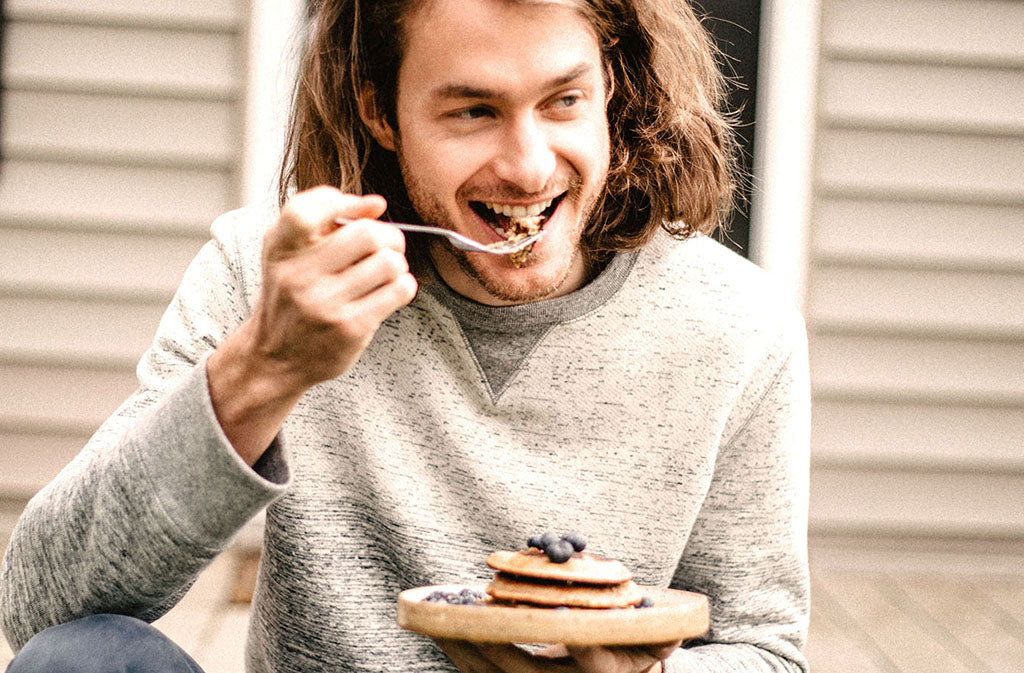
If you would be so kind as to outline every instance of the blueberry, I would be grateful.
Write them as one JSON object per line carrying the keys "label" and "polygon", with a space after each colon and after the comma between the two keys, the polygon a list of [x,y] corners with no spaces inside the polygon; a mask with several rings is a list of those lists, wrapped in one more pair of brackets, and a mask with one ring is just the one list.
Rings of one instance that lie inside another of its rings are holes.
{"label": "blueberry", "polygon": [[531,548],[543,549],[543,544],[541,541],[541,536],[534,535],[527,540],[527,546]]}
{"label": "blueberry", "polygon": [[637,606],[639,608],[646,608],[653,607],[654,602],[651,598],[644,596],[640,602]]}
{"label": "blueberry", "polygon": [[545,532],[540,538],[540,548],[546,550],[554,543],[559,541],[559,538],[553,533],[549,532]]}
{"label": "blueberry", "polygon": [[573,553],[573,546],[568,541],[562,540],[558,540],[545,548],[545,552],[551,562],[556,563],[565,563],[570,559]]}
{"label": "blueberry", "polygon": [[580,533],[576,531],[566,533],[562,537],[562,539],[570,543],[575,551],[578,552],[583,551],[587,544],[586,538]]}

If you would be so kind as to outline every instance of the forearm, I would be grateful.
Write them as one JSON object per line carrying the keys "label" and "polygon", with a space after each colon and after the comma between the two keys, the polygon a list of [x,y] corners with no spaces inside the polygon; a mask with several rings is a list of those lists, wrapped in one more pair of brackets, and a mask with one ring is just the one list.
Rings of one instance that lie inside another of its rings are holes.
{"label": "forearm", "polygon": [[286,418],[301,398],[307,387],[290,374],[287,370],[259,352],[257,332],[251,319],[243,323],[238,330],[223,342],[207,361],[207,376],[212,406],[221,429],[233,448],[250,467],[262,456],[279,432]]}
{"label": "forearm", "polygon": [[[121,414],[109,420],[81,454],[60,475],[31,501],[12,534],[0,581],[0,617],[11,645],[18,649],[30,636],[46,627],[92,613],[117,612],[154,620],[174,604],[209,560],[225,547],[235,531],[285,488],[251,471],[226,444],[212,416],[204,390],[206,383],[200,367],[161,401],[153,404],[137,421]],[[143,392],[125,407],[150,405]],[[285,482],[287,474],[270,475]]]}

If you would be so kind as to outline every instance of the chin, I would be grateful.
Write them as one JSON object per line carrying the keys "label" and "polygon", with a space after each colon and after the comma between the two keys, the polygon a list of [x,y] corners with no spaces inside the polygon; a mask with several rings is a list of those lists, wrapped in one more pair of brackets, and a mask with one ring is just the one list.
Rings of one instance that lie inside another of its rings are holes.
{"label": "chin", "polygon": [[574,252],[560,256],[549,256],[541,254],[531,254],[522,266],[516,267],[508,257],[495,256],[483,259],[479,256],[455,250],[454,255],[461,269],[488,294],[504,303],[524,303],[536,301],[556,295],[566,281],[578,253]]}

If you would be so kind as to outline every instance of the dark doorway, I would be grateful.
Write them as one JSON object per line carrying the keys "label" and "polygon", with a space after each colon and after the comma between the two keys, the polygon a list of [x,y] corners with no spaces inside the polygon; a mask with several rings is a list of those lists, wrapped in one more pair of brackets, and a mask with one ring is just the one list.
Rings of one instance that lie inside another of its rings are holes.
{"label": "dark doorway", "polygon": [[[734,83],[729,100],[730,109],[739,110],[739,132],[742,148],[741,164],[744,174],[748,176],[752,174],[755,128],[755,108],[761,10],[761,0],[693,0],[692,4],[704,20],[705,25],[715,38],[724,58],[723,69]],[[749,178],[743,183],[738,206],[731,215],[724,243],[745,256],[749,255],[750,227],[750,188]]]}
{"label": "dark doorway", "polygon": [[[0,73],[3,73],[3,57],[5,49],[4,28],[6,21],[6,15],[4,9],[4,1],[0,0]],[[4,82],[2,76],[0,76],[0,164],[2,164],[2,153],[3,123],[2,125],[3,114]]]}

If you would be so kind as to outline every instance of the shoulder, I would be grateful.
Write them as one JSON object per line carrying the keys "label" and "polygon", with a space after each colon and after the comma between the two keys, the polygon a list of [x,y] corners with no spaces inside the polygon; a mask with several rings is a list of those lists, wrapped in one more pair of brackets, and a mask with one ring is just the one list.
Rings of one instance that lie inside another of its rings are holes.
{"label": "shoulder", "polygon": [[267,201],[251,204],[222,214],[213,223],[210,230],[212,238],[227,248],[242,251],[250,251],[254,248],[259,252],[262,248],[263,236],[276,220],[279,214],[279,208],[275,202]]}
{"label": "shoulder", "polygon": [[765,349],[791,351],[806,339],[804,320],[792,298],[769,273],[712,238],[701,235],[680,241],[660,232],[639,254],[634,272],[639,294],[635,299],[649,306],[652,312],[660,314],[675,327],[665,324],[664,329],[685,331],[689,337],[699,336],[706,346],[737,354],[744,351],[756,357],[752,351],[764,354]]}

